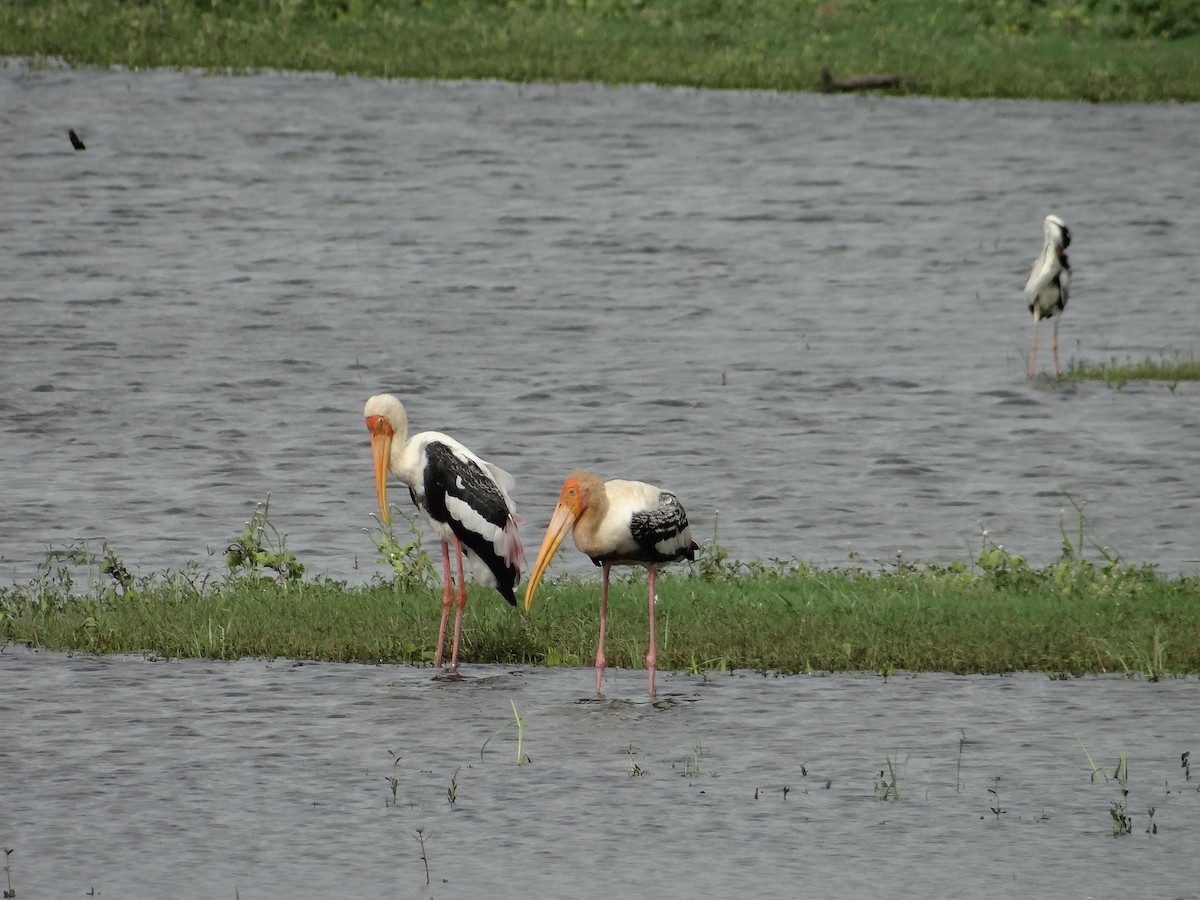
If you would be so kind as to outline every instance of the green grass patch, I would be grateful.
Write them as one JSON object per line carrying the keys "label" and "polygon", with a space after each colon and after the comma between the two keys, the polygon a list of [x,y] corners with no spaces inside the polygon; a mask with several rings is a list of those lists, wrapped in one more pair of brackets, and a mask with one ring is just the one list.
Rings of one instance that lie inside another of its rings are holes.
{"label": "green grass patch", "polygon": [[1200,7],[1188,0],[1007,0],[916,0],[904,3],[866,0],[433,0],[10,0],[0,6],[0,55],[62,59],[75,66],[184,67],[239,71],[266,69],[318,71],[388,77],[499,79],[518,81],[653,83],[711,88],[818,90],[824,66],[837,78],[857,74],[897,74],[903,78],[896,92],[953,97],[1018,97],[1102,101],[1200,101]]}
{"label": "green grass patch", "polygon": [[[732,560],[713,539],[693,567],[659,578],[659,668],[698,673],[744,669],[783,673],[834,671],[995,673],[1038,670],[1055,676],[1117,671],[1154,678],[1200,672],[1200,579],[1163,577],[1151,567],[1129,566],[1108,552],[1096,563],[1084,559],[1082,510],[1078,538],[1063,533],[1063,558],[1052,566],[1037,568],[1000,546],[985,543],[976,561],[945,566],[902,563],[870,572],[858,566],[821,570],[796,561],[746,564]],[[219,576],[191,567],[183,571],[134,577],[109,547],[97,556],[79,549],[50,553],[30,582],[0,589],[0,640],[59,650],[207,658],[274,657],[368,663],[428,663],[434,655],[441,591],[424,560],[395,552],[399,545],[389,531],[379,537],[380,560],[392,562],[395,578],[357,587],[321,578],[305,579],[262,509],[228,550],[229,573]],[[507,605],[492,591],[472,586],[465,618],[462,660],[467,664],[591,666],[596,651],[599,587],[597,583],[567,577],[552,583],[531,616]],[[645,575],[639,570],[613,581],[607,659],[612,666],[643,667],[648,635]]]}
{"label": "green grass patch", "polygon": [[1164,356],[1157,359],[1147,357],[1141,361],[1128,361],[1121,363],[1114,357],[1106,362],[1093,363],[1072,359],[1067,365],[1066,378],[1074,380],[1099,380],[1110,386],[1120,389],[1132,381],[1165,381],[1172,390],[1182,381],[1200,381],[1200,363],[1193,354],[1185,358],[1177,355],[1171,358]]}

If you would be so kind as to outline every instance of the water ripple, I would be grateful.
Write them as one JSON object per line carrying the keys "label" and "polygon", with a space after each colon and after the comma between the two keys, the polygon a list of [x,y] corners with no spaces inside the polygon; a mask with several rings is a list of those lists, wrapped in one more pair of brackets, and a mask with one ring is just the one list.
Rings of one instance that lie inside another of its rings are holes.
{"label": "water ripple", "polygon": [[[1041,563],[1057,554],[1060,508],[1085,500],[1090,531],[1126,558],[1176,570],[1194,568],[1200,460],[1193,384],[1107,386],[1024,379],[1030,324],[1020,289],[1040,243],[1040,218],[1053,207],[1074,226],[1075,291],[1060,330],[1063,356],[1102,360],[1187,351],[1200,252],[1200,182],[1185,153],[1200,129],[1200,108],[862,98],[626,88],[385,81],[304,76],[210,77],[188,72],[44,71],[1,69],[0,114],[23,127],[0,130],[0,157],[9,164],[0,219],[9,263],[0,282],[1,455],[11,527],[0,529],[0,575],[28,576],[47,546],[106,540],[134,566],[175,567],[227,542],[269,490],[278,526],[311,552],[309,570],[362,581],[374,491],[361,407],[369,393],[392,389],[408,400],[413,428],[447,430],[514,473],[532,543],[548,518],[564,474],[583,465],[610,477],[643,477],[678,491],[702,535],[720,510],[720,539],[738,558],[800,557],[818,564],[843,564],[849,540],[865,558],[955,559],[980,528]],[[65,120],[86,138],[85,154],[69,149]]]}

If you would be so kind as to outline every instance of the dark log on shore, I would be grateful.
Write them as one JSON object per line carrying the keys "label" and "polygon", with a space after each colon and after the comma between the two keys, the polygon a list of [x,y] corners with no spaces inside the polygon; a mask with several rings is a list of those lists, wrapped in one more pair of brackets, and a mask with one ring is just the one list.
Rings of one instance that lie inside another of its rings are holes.
{"label": "dark log on shore", "polygon": [[820,74],[822,91],[831,92],[846,92],[877,89],[883,89],[899,87],[904,79],[899,74],[877,75],[860,75],[852,76],[839,80],[834,79],[828,67],[822,67]]}

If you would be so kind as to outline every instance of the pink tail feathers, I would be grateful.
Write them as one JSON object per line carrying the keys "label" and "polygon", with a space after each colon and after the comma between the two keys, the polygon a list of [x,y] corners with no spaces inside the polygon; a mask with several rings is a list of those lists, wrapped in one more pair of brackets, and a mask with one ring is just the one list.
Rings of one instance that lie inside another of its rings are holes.
{"label": "pink tail feathers", "polygon": [[517,581],[519,581],[522,569],[526,566],[525,552],[518,533],[518,526],[523,519],[519,516],[512,514],[502,533],[498,536],[495,549],[508,565],[513,566],[517,573]]}

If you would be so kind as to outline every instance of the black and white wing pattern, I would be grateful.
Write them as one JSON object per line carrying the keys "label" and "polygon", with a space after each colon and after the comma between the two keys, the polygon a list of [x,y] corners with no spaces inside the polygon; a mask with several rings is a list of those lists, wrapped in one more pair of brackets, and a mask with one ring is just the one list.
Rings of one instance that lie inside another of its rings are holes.
{"label": "black and white wing pattern", "polygon": [[484,462],[454,442],[430,439],[424,446],[425,460],[422,497],[414,496],[430,518],[448,526],[464,547],[482,561],[495,579],[497,589],[511,605],[516,605],[514,588],[520,577],[520,568],[524,563],[524,554],[517,535],[517,525],[510,499]]}
{"label": "black and white wing pattern", "polygon": [[1041,253],[1036,261],[1025,286],[1025,292],[1029,298],[1029,311],[1039,318],[1050,318],[1064,310],[1068,299],[1071,270],[1068,258],[1065,252],[1071,241],[1070,230],[1059,216],[1049,215],[1044,222],[1044,245]]}
{"label": "black and white wing pattern", "polygon": [[660,490],[654,503],[646,508],[633,512],[630,519],[630,530],[634,540],[647,562],[668,562],[684,559],[693,560],[698,546],[692,539],[686,512],[675,494]]}

